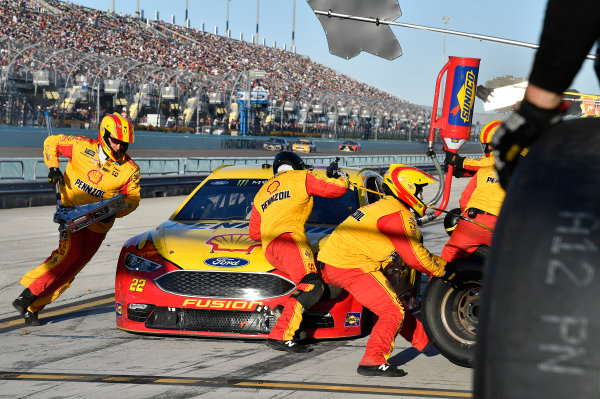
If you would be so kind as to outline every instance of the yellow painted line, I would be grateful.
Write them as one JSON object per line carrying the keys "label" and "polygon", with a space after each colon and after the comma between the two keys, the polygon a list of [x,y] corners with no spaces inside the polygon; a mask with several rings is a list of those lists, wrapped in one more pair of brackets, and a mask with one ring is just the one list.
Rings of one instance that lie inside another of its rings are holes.
{"label": "yellow painted line", "polygon": [[379,393],[407,394],[408,395],[427,395],[449,397],[460,397],[471,398],[473,393],[463,392],[437,391],[414,389],[371,387],[349,386],[326,385],[316,384],[306,384],[259,382],[243,381],[235,384],[237,386],[267,387],[276,388],[316,389],[320,390],[343,391]]}
{"label": "yellow painted line", "polygon": [[[40,318],[49,317],[55,316],[77,311],[82,310],[96,306],[105,305],[115,301],[115,297],[111,297],[82,304],[68,307],[53,311],[43,312],[40,316]],[[23,324],[26,328],[28,326],[24,324],[24,320],[20,318],[8,322],[0,323],[0,329],[12,327]]]}
{"label": "yellow painted line", "polygon": [[104,376],[91,374],[87,375],[83,374],[78,375],[72,374],[57,375],[53,374],[31,374],[7,372],[0,372],[0,380],[34,379],[39,380],[56,380],[84,382],[113,382],[139,384],[141,380],[145,384],[164,384],[198,386],[209,386],[246,388],[250,387],[254,388],[290,390],[321,391],[375,394],[383,394],[406,395],[418,397],[424,396],[442,398],[472,398],[472,393],[440,389],[438,390],[413,388],[401,388],[377,386],[341,385],[310,383],[277,382],[257,381],[241,381],[235,382],[224,379],[198,379],[150,376]]}

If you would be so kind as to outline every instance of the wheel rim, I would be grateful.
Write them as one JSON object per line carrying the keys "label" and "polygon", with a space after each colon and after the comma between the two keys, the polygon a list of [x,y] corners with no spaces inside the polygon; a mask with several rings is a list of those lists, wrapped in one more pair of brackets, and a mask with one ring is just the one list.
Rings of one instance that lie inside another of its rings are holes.
{"label": "wheel rim", "polygon": [[448,290],[442,298],[441,307],[441,313],[442,323],[447,333],[454,339],[466,345],[474,345],[477,333],[479,308],[481,299],[480,295],[481,281],[466,281],[460,288]]}

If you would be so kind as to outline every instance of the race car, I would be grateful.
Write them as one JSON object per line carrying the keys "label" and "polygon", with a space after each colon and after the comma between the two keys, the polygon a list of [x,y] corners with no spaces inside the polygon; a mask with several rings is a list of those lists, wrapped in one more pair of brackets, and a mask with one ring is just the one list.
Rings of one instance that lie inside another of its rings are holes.
{"label": "race car", "polygon": [[359,152],[361,149],[360,144],[356,141],[348,140],[339,145],[339,149],[340,151],[349,152]]}
{"label": "race car", "polygon": [[[270,310],[282,303],[296,288],[295,284],[266,261],[261,244],[249,237],[249,220],[254,196],[262,185],[273,173],[270,165],[223,166],[216,170],[203,181],[174,212],[171,217],[156,228],[130,238],[124,245],[118,259],[115,284],[116,324],[119,329],[137,333],[249,338],[264,338],[277,321]],[[336,298],[321,301],[305,312],[302,327],[308,338],[322,339],[358,336],[362,331],[366,311],[348,292],[342,291]],[[358,207],[375,201],[380,197],[376,194],[353,188],[342,197],[331,199],[314,197],[314,207],[306,226],[307,236],[316,254],[319,241],[332,232],[335,227]],[[381,176],[370,169],[344,168],[353,183],[381,193]],[[315,166],[314,173],[325,177],[325,166]]]}
{"label": "race car", "polygon": [[281,138],[270,138],[263,143],[263,149],[267,150],[284,151],[290,150],[290,146],[289,142],[285,139]]}
{"label": "race car", "polygon": [[308,139],[299,139],[298,141],[293,143],[292,146],[292,151],[297,152],[304,152],[309,153],[316,152],[316,146],[312,140]]}

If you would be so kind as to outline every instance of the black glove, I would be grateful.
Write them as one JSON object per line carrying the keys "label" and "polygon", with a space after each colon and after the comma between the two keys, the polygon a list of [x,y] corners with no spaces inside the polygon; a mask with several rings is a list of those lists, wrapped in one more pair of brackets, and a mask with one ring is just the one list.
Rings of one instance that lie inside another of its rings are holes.
{"label": "black glove", "polygon": [[48,177],[48,181],[49,181],[53,189],[55,188],[57,184],[63,185],[64,187],[64,178],[62,173],[59,168],[53,167],[49,169]]}
{"label": "black glove", "polygon": [[458,168],[462,169],[465,158],[455,153],[446,150],[445,155],[446,153],[444,162],[446,165],[450,165],[454,167],[454,168]]}
{"label": "black glove", "polygon": [[510,115],[498,129],[494,134],[492,141],[495,165],[501,185],[505,190],[520,158],[520,155],[524,148],[528,147],[533,143],[550,127],[558,123],[561,119],[563,112],[561,109],[548,110],[539,108],[526,100],[523,100],[518,111],[513,111]]}
{"label": "black glove", "polygon": [[340,169],[339,168],[338,161],[339,163],[340,158],[336,157],[334,161],[330,163],[330,164],[327,168],[326,172],[326,176],[329,178],[338,178],[344,175]]}

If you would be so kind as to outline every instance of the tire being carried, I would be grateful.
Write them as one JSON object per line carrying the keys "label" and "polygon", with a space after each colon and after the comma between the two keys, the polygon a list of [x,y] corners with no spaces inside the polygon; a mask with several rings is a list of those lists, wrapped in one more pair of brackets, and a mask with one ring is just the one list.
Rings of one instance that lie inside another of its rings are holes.
{"label": "tire being carried", "polygon": [[477,335],[481,285],[481,270],[483,266],[483,258],[475,257],[467,259],[452,261],[453,266],[457,267],[454,277],[449,282],[442,278],[432,278],[427,284],[421,303],[421,312],[423,325],[430,341],[440,353],[452,362],[463,367],[472,367],[474,356],[474,347]]}
{"label": "tire being carried", "polygon": [[600,397],[600,255],[600,120],[593,118],[567,121],[546,132],[531,148],[529,154],[521,162],[512,178],[496,228],[485,273],[480,327],[476,352],[474,397],[483,399],[502,398],[596,398]]}

